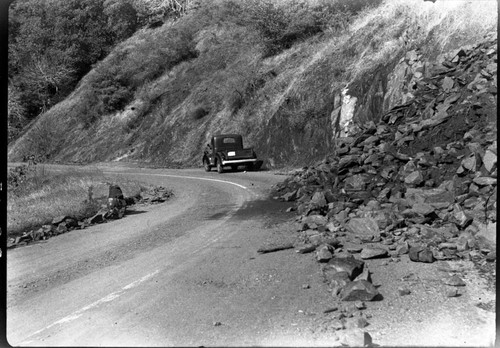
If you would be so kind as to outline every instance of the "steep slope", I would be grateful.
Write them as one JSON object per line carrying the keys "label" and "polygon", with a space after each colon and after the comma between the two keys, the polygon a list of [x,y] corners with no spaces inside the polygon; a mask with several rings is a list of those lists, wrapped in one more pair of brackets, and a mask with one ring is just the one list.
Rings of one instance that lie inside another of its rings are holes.
{"label": "steep slope", "polygon": [[[71,161],[84,162],[122,160],[137,161],[166,166],[199,166],[201,149],[213,133],[236,132],[243,134],[248,145],[254,145],[258,154],[271,167],[304,165],[322,158],[334,149],[336,136],[350,131],[370,120],[376,121],[389,110],[414,98],[413,87],[447,56],[461,46],[478,42],[488,33],[496,33],[497,1],[484,1],[480,7],[464,1],[439,1],[435,2],[387,0],[381,4],[362,11],[342,26],[337,12],[317,31],[312,31],[304,24],[299,35],[288,34],[291,39],[277,52],[269,52],[267,42],[244,14],[272,1],[254,1],[247,7],[231,1],[213,1],[212,5],[201,10],[194,10],[174,23],[155,29],[142,30],[120,45],[88,74],[70,96],[41,116],[29,131],[9,147],[9,159],[16,160],[27,154],[37,154],[53,161]],[[306,14],[319,12],[321,1],[304,1]],[[283,14],[277,4],[260,13]]]}
{"label": "steep slope", "polygon": [[[356,327],[364,329],[381,338],[380,346],[412,343],[416,346],[449,344],[454,338],[447,338],[438,343],[444,332],[467,331],[467,337],[457,339],[457,345],[492,346],[495,339],[494,326],[496,274],[497,176],[497,125],[496,106],[497,84],[497,36],[462,49],[428,71],[412,89],[413,99],[386,112],[377,123],[369,122],[361,129],[337,138],[338,149],[322,161],[295,171],[276,187],[274,198],[295,203],[298,215],[296,252],[313,253],[333,296],[332,307],[341,308],[353,300],[372,301],[365,307],[378,309],[376,315],[368,317],[362,306],[348,312],[351,317],[364,319]],[[475,329],[462,329],[465,321],[457,319],[462,312],[471,317],[479,313],[475,308],[481,308],[479,316],[488,315],[487,326],[477,331],[483,343],[470,342]],[[334,329],[341,340],[354,335],[347,314],[338,313],[322,325]],[[441,314],[426,315],[423,303],[428,305],[434,301]],[[468,310],[445,308],[447,304],[465,304],[468,300],[474,305]],[[446,322],[460,325],[460,329],[442,329]],[[433,290],[419,293],[417,283]],[[490,296],[479,295],[478,285],[483,287]],[[427,323],[432,329],[423,330],[419,323]],[[403,62],[418,56],[410,52]],[[435,276],[423,275],[423,268]],[[398,323],[387,324],[395,316]],[[386,325],[389,332],[378,331]],[[381,311],[380,302],[388,304]],[[417,262],[427,265],[419,269]],[[468,270],[459,271],[467,263]],[[449,317],[441,322],[435,318]]]}

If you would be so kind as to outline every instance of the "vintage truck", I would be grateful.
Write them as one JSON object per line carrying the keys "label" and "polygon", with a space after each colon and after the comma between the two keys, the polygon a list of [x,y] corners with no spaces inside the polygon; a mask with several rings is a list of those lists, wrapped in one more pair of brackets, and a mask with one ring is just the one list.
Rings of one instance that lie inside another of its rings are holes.
{"label": "vintage truck", "polygon": [[245,166],[247,170],[258,170],[261,166],[263,161],[257,160],[257,157],[253,148],[244,148],[242,136],[237,134],[220,134],[212,137],[210,142],[205,148],[202,160],[205,171],[211,171],[211,167],[216,167],[219,174],[224,172],[224,167],[230,166],[232,170],[236,170],[240,165]]}

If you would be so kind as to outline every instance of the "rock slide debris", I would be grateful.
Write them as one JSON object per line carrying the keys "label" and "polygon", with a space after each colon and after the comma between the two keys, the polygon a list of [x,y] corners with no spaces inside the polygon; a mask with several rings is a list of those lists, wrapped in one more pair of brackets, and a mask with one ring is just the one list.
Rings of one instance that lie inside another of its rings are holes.
{"label": "rock slide debris", "polygon": [[[362,126],[356,134],[336,138],[336,150],[322,161],[292,172],[285,181],[274,187],[274,198],[294,203],[299,225],[296,252],[302,254],[315,251],[325,281],[338,301],[372,301],[382,298],[371,282],[370,273],[363,261],[381,257],[395,263],[406,254],[412,262],[432,263],[444,260],[472,260],[478,269],[487,268],[488,274],[496,262],[497,159],[496,103],[497,89],[497,39],[495,34],[480,42],[443,57],[442,63],[427,63],[413,84],[412,99],[382,115],[377,125],[373,120]],[[443,296],[452,297],[461,296],[457,289],[466,285],[457,275],[443,280],[449,288]],[[355,335],[346,335],[342,344],[363,346],[368,340],[360,325]],[[335,331],[347,328],[342,316],[336,315],[337,322],[331,326]],[[402,297],[412,293],[406,287],[393,290]],[[334,239],[336,244],[325,244]]]}

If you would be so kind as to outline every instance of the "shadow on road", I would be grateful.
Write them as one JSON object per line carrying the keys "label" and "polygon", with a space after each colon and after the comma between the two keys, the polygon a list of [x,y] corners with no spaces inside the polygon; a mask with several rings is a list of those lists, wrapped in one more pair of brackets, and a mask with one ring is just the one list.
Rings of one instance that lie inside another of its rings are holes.
{"label": "shadow on road", "polygon": [[145,213],[148,211],[138,210],[127,210],[125,216],[131,215],[135,215]]}
{"label": "shadow on road", "polygon": [[245,220],[256,217],[260,217],[268,219],[272,219],[275,223],[288,221],[296,216],[292,213],[285,212],[286,210],[295,204],[291,202],[284,202],[275,200],[271,198],[267,199],[251,201],[244,204],[243,207],[236,212],[231,219],[241,220]]}

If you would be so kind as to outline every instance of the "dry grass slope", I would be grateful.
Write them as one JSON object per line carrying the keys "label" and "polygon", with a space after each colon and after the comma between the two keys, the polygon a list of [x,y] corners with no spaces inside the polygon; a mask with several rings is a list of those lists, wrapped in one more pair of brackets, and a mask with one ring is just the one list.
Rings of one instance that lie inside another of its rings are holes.
{"label": "dry grass slope", "polygon": [[[17,187],[8,189],[7,210],[7,228],[9,237],[16,236],[28,230],[37,228],[45,224],[51,224],[53,218],[65,215],[80,219],[92,216],[101,208],[101,204],[106,204],[110,180],[99,170],[74,170],[59,174],[50,173],[46,172],[43,165],[36,165],[34,170],[28,175],[27,180]],[[126,196],[133,196],[141,192],[141,187],[140,183],[118,177],[114,182],[119,184]]]}
{"label": "dry grass slope", "polygon": [[[324,155],[332,147],[329,121],[336,95],[347,85],[369,83],[372,76],[381,69],[389,70],[408,50],[418,49],[427,58],[434,59],[441,53],[479,41],[488,31],[497,31],[497,1],[481,1],[480,6],[469,1],[385,0],[362,10],[357,1],[295,0],[284,1],[258,0],[243,3],[229,0],[214,0],[205,4],[202,10],[192,12],[177,21],[155,29],[142,30],[120,45],[90,73],[84,78],[71,96],[42,116],[31,130],[10,147],[9,156],[14,159],[26,154],[43,151],[50,159],[67,161],[130,160],[173,166],[199,165],[199,153],[211,135],[218,132],[241,132],[249,144],[255,145],[260,156],[277,165],[289,164],[300,165]],[[256,15],[264,14],[282,24],[275,26],[255,21]],[[40,139],[50,139],[49,144],[40,149]],[[347,4],[356,11],[346,16]],[[312,144],[313,149],[304,149],[304,144]]]}

